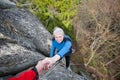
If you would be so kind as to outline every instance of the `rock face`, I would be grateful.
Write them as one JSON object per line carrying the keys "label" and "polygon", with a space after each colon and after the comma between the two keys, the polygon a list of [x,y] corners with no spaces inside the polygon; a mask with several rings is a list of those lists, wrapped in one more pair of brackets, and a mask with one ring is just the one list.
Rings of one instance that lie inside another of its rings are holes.
{"label": "rock face", "polygon": [[0,10],[0,32],[4,35],[16,41],[23,46],[28,48],[32,50],[35,50],[36,49],[42,52],[47,55],[48,55],[50,46],[49,41],[50,43],[51,36],[49,32],[45,29],[38,19],[34,16],[28,11],[23,9],[15,9],[17,8],[14,9]]}
{"label": "rock face", "polygon": [[[38,19],[27,10],[23,9],[17,9],[15,4],[7,0],[1,0],[0,3],[0,80],[5,80],[12,74],[16,74],[24,70],[30,68],[28,67],[34,66],[37,62],[39,60],[43,59],[44,57],[49,55],[50,45],[52,36],[51,35],[44,27]],[[78,75],[69,71],[67,71],[61,66],[59,65],[55,67],[55,68],[49,75],[44,78],[44,80],[86,80],[85,78]],[[3,3],[5,4],[9,4],[7,5],[3,5]],[[42,76],[41,74],[40,79]],[[43,76],[45,75],[44,73]]]}
{"label": "rock face", "polygon": [[[42,75],[39,77],[40,78],[40,80],[87,80],[87,79],[85,79],[84,77],[80,76],[70,71],[65,69],[65,68],[60,66],[60,64],[57,65],[54,69],[52,69],[51,73],[48,74],[46,73],[46,74],[43,74],[43,76]],[[45,76],[43,77],[43,76]],[[47,74],[47,75],[46,74]]]}
{"label": "rock face", "polygon": [[0,76],[3,76],[16,73],[26,69],[27,68],[36,64],[38,60],[43,59],[44,57],[43,55],[39,53],[34,51],[34,52],[29,50],[22,46],[18,44],[15,43],[17,42],[10,42],[9,40],[1,39],[0,37]]}
{"label": "rock face", "polygon": [[0,0],[0,9],[3,9],[14,8],[16,7],[16,4],[8,0]]}

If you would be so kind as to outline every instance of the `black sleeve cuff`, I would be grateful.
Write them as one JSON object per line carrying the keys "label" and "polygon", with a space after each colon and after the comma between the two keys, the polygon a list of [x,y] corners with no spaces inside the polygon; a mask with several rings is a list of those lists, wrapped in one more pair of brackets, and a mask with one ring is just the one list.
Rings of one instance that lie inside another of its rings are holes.
{"label": "black sleeve cuff", "polygon": [[32,70],[35,72],[36,76],[36,80],[38,80],[39,76],[38,72],[35,66],[34,68],[33,66]]}

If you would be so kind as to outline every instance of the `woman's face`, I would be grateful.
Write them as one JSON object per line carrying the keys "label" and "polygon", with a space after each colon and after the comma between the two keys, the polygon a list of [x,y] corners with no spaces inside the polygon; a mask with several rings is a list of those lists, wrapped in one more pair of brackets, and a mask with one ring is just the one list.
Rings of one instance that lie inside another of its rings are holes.
{"label": "woman's face", "polygon": [[65,36],[61,35],[58,34],[54,36],[56,41],[59,43],[61,43],[63,40],[64,37]]}

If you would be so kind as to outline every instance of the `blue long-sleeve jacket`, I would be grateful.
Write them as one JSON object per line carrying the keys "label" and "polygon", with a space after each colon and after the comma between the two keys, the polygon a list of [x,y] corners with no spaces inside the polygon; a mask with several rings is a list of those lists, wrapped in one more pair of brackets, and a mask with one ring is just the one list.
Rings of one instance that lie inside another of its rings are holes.
{"label": "blue long-sleeve jacket", "polygon": [[50,57],[53,57],[55,54],[55,50],[57,50],[57,53],[61,58],[65,56],[64,55],[68,54],[66,53],[71,53],[72,49],[71,51],[72,45],[72,43],[69,36],[65,35],[63,41],[60,43],[59,43],[54,39],[52,40],[52,44],[50,53]]}

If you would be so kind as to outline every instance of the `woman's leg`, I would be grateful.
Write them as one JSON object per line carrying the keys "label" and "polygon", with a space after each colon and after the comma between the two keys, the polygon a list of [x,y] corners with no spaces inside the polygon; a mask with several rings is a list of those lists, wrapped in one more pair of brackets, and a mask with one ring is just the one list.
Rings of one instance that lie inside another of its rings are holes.
{"label": "woman's leg", "polygon": [[70,55],[66,56],[65,55],[66,63],[66,67],[67,69],[70,65]]}

